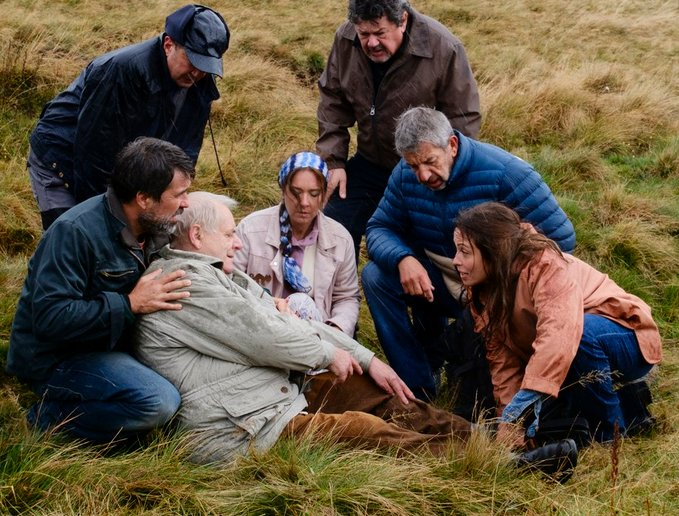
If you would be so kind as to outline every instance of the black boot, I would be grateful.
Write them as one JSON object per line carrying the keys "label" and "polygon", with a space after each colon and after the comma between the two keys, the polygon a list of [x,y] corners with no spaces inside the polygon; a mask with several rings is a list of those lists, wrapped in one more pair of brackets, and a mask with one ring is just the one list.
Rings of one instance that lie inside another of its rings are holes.
{"label": "black boot", "polygon": [[617,390],[618,397],[620,401],[620,405],[625,419],[626,429],[625,435],[629,437],[648,434],[656,425],[656,421],[647,408],[652,402],[652,394],[646,381],[643,380],[625,385]]}
{"label": "black boot", "polygon": [[563,439],[517,455],[515,459],[517,467],[540,471],[558,482],[563,483],[569,480],[577,463],[578,451],[576,443],[573,439]]}

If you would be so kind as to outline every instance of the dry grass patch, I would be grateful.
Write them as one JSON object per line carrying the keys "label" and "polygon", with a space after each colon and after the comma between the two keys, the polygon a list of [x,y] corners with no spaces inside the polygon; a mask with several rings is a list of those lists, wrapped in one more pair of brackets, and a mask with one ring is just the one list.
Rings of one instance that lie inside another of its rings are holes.
{"label": "dry grass patch", "polygon": [[[475,436],[462,454],[453,449],[446,459],[355,451],[325,443],[281,441],[268,453],[249,456],[230,466],[205,468],[188,464],[184,436],[157,432],[142,450],[124,452],[81,446],[56,436],[38,436],[27,429],[24,415],[33,398],[25,388],[0,373],[0,476],[0,512],[44,514],[474,514],[600,514],[679,514],[677,384],[679,377],[679,81],[676,71],[679,4],[662,0],[599,1],[517,0],[491,3],[474,0],[412,0],[415,8],[442,21],[463,40],[480,85],[484,122],[481,137],[530,160],[545,177],[576,226],[578,254],[651,303],[665,340],[665,359],[653,384],[660,429],[652,438],[625,441],[619,451],[617,480],[613,484],[611,449],[598,445],[582,452],[574,478],[564,486],[545,481],[537,474],[519,475],[510,467],[506,453],[486,435]],[[224,59],[225,78],[217,82],[223,98],[214,105],[212,120],[221,164],[229,185],[222,187],[209,133],[203,143],[195,188],[227,193],[241,202],[237,216],[277,203],[281,194],[275,180],[279,165],[290,153],[314,147],[317,95],[313,82],[330,48],[335,29],[346,17],[346,2],[278,0],[218,0],[209,4],[223,14],[232,30],[232,44]],[[0,218],[0,367],[5,358],[11,323],[29,255],[40,233],[40,221],[25,172],[26,140],[44,102],[68,84],[92,58],[106,51],[159,34],[166,15],[187,2],[175,0],[81,2],[74,0],[4,0],[0,42],[0,184],[3,208]],[[381,353],[367,308],[362,302],[358,337],[361,342]]]}

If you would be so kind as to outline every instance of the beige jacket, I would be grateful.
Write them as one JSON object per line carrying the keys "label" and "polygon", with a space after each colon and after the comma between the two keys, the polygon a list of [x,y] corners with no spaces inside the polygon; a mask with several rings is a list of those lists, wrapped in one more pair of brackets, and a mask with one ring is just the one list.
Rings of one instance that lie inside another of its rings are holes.
{"label": "beige jacket", "polygon": [[[641,299],[626,292],[607,276],[575,257],[566,254],[563,259],[550,249],[526,264],[519,277],[508,337],[502,340],[495,335],[487,345],[487,354],[499,412],[505,407],[520,388],[557,396],[577,351],[583,331],[583,313],[604,316],[635,332],[644,358],[650,364],[658,363],[662,357],[660,333],[652,318],[650,307]],[[486,313],[480,314],[472,308],[477,332],[486,324]]]}
{"label": "beige jacket", "polygon": [[181,300],[182,310],[163,310],[139,317],[134,334],[135,351],[139,359],[174,384],[180,392],[182,400],[178,415],[179,424],[190,431],[193,442],[193,459],[200,462],[229,461],[253,448],[262,451],[273,445],[289,421],[306,407],[307,401],[296,384],[290,380],[290,373],[326,367],[333,359],[336,346],[350,352],[366,372],[374,354],[346,335],[319,322],[300,320],[277,311],[271,297],[249,277],[238,271],[226,276],[221,269],[221,263],[213,257],[166,248],[160,251],[161,258],[152,263],[146,274],[161,269],[166,272],[182,269],[192,284],[187,288],[191,296]]}
{"label": "beige jacket", "polygon": [[[318,236],[313,283],[313,298],[326,323],[331,323],[342,329],[346,334],[353,336],[358,317],[360,297],[354,247],[350,234],[343,226],[319,212],[318,217]],[[237,269],[246,273],[275,297],[283,297],[284,286],[280,245],[280,224],[278,219],[279,207],[275,206],[249,214],[237,225],[236,232],[243,245],[234,258],[234,264]]]}

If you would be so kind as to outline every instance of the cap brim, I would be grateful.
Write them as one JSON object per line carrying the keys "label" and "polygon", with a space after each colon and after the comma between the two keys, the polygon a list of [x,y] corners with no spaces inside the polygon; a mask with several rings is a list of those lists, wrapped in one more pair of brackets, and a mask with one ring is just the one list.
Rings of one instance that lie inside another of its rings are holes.
{"label": "cap brim", "polygon": [[223,77],[223,68],[222,59],[197,53],[186,47],[184,49],[189,60],[195,68],[203,72]]}

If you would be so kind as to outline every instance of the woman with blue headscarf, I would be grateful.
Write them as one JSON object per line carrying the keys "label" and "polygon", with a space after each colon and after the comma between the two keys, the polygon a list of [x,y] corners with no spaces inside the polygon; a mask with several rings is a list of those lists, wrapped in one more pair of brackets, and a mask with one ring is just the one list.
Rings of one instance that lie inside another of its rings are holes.
{"label": "woman with blue headscarf", "polygon": [[252,213],[239,222],[236,232],[243,245],[234,258],[234,266],[249,275],[276,298],[286,300],[289,310],[301,317],[319,320],[336,327],[350,336],[354,334],[359,312],[359,290],[356,263],[352,238],[344,227],[321,212],[327,195],[328,167],[319,156],[311,152],[300,152],[289,157],[280,168],[278,181],[282,191],[282,201],[279,205]]}

